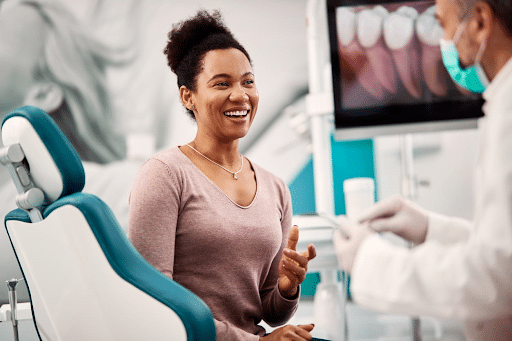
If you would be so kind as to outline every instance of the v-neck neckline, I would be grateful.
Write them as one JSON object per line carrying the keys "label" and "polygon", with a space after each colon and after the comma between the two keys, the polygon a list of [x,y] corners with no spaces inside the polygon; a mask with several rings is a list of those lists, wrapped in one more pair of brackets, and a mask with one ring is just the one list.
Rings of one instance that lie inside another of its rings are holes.
{"label": "v-neck neckline", "polygon": [[230,201],[235,205],[243,209],[248,209],[253,205],[257,198],[259,190],[258,179],[258,173],[256,169],[248,158],[246,158],[255,174],[256,186],[256,191],[254,196],[250,204],[246,206],[240,205],[229,196],[213,181],[200,170],[184,152],[180,148],[180,146],[175,146],[181,154],[204,178],[226,197]]}

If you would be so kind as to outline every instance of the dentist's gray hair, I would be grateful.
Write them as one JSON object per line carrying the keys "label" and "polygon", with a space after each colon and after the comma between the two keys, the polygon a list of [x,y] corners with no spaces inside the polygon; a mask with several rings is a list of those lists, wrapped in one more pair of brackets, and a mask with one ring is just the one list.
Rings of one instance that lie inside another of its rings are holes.
{"label": "dentist's gray hair", "polygon": [[507,29],[508,35],[512,37],[512,0],[452,0],[457,4],[459,8],[459,19],[462,20],[466,19],[477,2],[482,1],[486,2],[492,9],[495,15],[500,21],[504,26]]}

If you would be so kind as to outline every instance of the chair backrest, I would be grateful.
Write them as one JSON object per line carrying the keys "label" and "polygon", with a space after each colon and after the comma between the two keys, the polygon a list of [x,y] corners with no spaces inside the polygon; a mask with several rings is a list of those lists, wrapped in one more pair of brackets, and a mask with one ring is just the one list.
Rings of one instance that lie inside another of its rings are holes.
{"label": "chair backrest", "polygon": [[[16,200],[22,208],[10,212],[5,219],[5,226],[28,287],[36,329],[41,340],[215,340],[215,328],[212,315],[206,304],[191,292],[155,269],[139,254],[127,238],[111,211],[104,202],[95,196],[81,192],[85,182],[84,170],[76,152],[57,126],[46,113],[36,107],[22,107],[10,113],[2,122],[2,139],[5,147],[20,146],[24,156],[22,161],[15,151],[0,153],[0,162],[9,166],[20,195]],[[34,189],[43,190],[44,200],[27,199],[27,191]]]}

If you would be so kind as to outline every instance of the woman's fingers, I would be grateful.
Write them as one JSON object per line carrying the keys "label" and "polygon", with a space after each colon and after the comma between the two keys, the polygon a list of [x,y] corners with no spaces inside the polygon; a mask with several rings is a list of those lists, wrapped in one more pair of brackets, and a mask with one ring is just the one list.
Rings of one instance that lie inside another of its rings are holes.
{"label": "woman's fingers", "polygon": [[296,251],[299,235],[299,230],[296,224],[291,229],[288,241],[287,246],[283,251],[283,255],[280,264],[280,272],[289,279],[293,287],[303,282],[306,276],[308,266],[308,262],[316,257],[316,250],[313,244],[309,244],[306,251],[299,253]]}
{"label": "woman's fingers", "polygon": [[308,261],[309,261],[315,258],[316,256],[316,249],[313,244],[309,244],[308,246],[308,250],[302,253],[303,255],[307,257]]}
{"label": "woman's fingers", "polygon": [[291,325],[286,325],[275,330],[271,333],[265,336],[260,338],[260,340],[267,340],[272,341],[276,340],[282,341],[311,340],[313,335],[309,334],[314,327],[313,323],[308,325],[301,325],[297,326]]}
{"label": "woman's fingers", "polygon": [[293,296],[295,290],[291,290],[293,289],[297,289],[297,288],[300,283],[300,279],[293,273],[287,270],[284,270],[284,275],[287,280],[280,279],[280,280],[279,284],[285,286],[281,289],[286,290],[286,291],[281,292],[284,293],[289,297]]}
{"label": "woman's fingers", "polygon": [[313,329],[314,328],[314,324],[311,324],[307,325],[300,325],[296,326],[299,328],[295,331],[298,335],[306,340],[310,340],[312,339],[312,335],[310,333]]}
{"label": "woman's fingers", "polygon": [[299,229],[297,225],[293,225],[290,231],[288,239],[287,248],[289,249],[296,250],[296,248],[299,238]]}
{"label": "woman's fingers", "polygon": [[289,249],[285,249],[283,252],[286,257],[284,258],[286,259],[290,259],[294,261],[301,266],[307,268],[308,261],[309,261],[307,256],[302,253],[299,253],[293,250]]}
{"label": "woman's fingers", "polygon": [[309,332],[311,332],[314,328],[314,324],[310,324],[306,325],[298,325],[298,327],[303,329]]}
{"label": "woman's fingers", "polygon": [[298,265],[294,262],[287,259],[283,260],[283,266],[286,271],[296,278],[298,278],[301,283],[304,279],[306,275],[307,271],[307,269]]}

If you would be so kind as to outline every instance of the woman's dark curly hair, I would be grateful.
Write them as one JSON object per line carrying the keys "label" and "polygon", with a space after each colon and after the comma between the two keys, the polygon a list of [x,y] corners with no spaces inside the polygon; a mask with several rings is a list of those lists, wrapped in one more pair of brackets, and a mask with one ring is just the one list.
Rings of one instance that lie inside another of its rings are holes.
{"label": "woman's dark curly hair", "polygon": [[[202,70],[202,61],[206,53],[212,50],[234,48],[240,50],[248,59],[250,63],[252,63],[249,55],[242,45],[236,40],[231,32],[223,22],[219,11],[215,11],[211,14],[204,10],[200,10],[194,17],[174,25],[168,35],[168,40],[165,48],[163,52],[167,57],[168,64],[171,69],[177,76],[177,81],[179,89],[183,85],[192,91],[196,91],[196,79],[198,75]],[[191,110],[187,109],[188,114],[195,118]]]}

